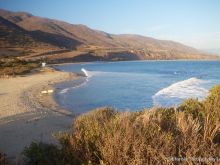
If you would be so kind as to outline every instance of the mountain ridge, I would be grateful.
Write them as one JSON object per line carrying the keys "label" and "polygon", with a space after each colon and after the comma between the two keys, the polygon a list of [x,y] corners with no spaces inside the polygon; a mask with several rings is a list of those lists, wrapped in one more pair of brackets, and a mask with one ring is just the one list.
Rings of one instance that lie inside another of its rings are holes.
{"label": "mountain ridge", "polygon": [[[218,58],[215,56],[210,56],[196,49],[177,42],[164,40],[160,40],[149,37],[133,34],[119,34],[119,35],[107,33],[103,31],[92,29],[85,25],[77,24],[70,24],[63,21],[39,17],[25,12],[13,12],[1,9],[0,10],[0,16],[4,19],[14,24],[25,31],[36,43],[40,43],[46,49],[38,49],[29,47],[33,53],[31,53],[30,59],[41,58],[40,54],[43,54],[51,61],[56,60],[73,60],[78,56],[77,60],[84,61],[88,60],[83,58],[92,58],[92,60],[115,60],[113,61],[122,60],[150,60],[189,59],[211,59]],[[55,53],[60,51],[64,53]],[[45,55],[48,51],[49,55]]]}

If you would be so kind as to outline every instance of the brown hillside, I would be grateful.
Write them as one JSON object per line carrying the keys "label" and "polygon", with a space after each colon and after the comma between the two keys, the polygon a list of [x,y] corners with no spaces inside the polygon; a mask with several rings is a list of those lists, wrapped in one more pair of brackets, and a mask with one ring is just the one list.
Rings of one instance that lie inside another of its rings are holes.
{"label": "brown hillside", "polygon": [[[148,37],[137,35],[131,35],[127,34],[119,35],[115,35],[96,30],[90,29],[89,27],[82,25],[75,25],[71,24],[61,21],[50,19],[38,17],[32,15],[28,13],[22,12],[12,12],[4,10],[0,10],[0,16],[27,31],[31,38],[39,42],[48,44],[49,46],[54,47],[58,50],[66,50],[62,52],[50,50],[49,53],[43,53],[44,55],[48,54],[48,58],[52,60],[55,59],[57,60],[62,59],[73,60],[77,58],[81,61],[88,61],[88,54],[90,59],[95,60],[131,60],[154,59],[204,59],[217,58],[215,57],[206,55],[193,48],[184,45],[176,42],[171,41],[159,40]],[[28,45],[29,40],[25,40],[23,43]],[[40,54],[39,52],[38,58]],[[86,56],[83,54],[87,54]]]}

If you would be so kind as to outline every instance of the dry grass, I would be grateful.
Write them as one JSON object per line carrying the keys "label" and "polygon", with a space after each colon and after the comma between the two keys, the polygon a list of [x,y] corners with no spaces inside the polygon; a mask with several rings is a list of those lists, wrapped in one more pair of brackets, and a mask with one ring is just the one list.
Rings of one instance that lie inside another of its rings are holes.
{"label": "dry grass", "polygon": [[[168,124],[165,123],[162,111],[148,110],[140,113],[116,113],[105,120],[100,120],[94,117],[92,113],[84,115],[75,121],[74,130],[73,134],[65,137],[69,144],[68,144],[73,155],[79,159],[81,163],[89,163],[89,161],[98,164],[102,162],[106,164],[124,164],[134,165],[141,164],[172,164],[171,158],[189,158],[193,157],[197,158],[200,157],[207,158],[220,156],[219,151],[219,144],[212,143],[219,130],[219,125],[210,125],[208,115],[203,124],[200,123],[198,119],[193,119],[192,116],[187,115],[183,112],[175,111],[173,115],[176,117],[165,122],[172,122]],[[100,116],[106,116],[105,108],[94,112],[102,115]],[[191,165],[194,161],[193,160],[188,160],[184,162]],[[92,119],[90,121],[90,114]],[[208,160],[206,163],[210,163]]]}

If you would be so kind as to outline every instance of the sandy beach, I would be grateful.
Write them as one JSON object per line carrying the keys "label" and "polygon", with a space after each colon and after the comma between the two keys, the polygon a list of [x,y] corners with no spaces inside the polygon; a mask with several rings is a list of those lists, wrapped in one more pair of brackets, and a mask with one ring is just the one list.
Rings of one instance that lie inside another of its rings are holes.
{"label": "sandy beach", "polygon": [[38,72],[23,76],[19,76],[11,78],[0,79],[0,151],[6,153],[8,158],[19,157],[21,152],[25,146],[29,145],[33,140],[45,142],[50,143],[56,143],[56,141],[53,137],[53,134],[59,131],[67,131],[71,125],[74,115],[71,113],[59,107],[53,99],[53,93],[49,94],[42,94],[41,91],[50,90],[57,91],[54,88],[54,84],[64,81],[73,80],[77,78],[76,75],[51,69],[45,69]]}

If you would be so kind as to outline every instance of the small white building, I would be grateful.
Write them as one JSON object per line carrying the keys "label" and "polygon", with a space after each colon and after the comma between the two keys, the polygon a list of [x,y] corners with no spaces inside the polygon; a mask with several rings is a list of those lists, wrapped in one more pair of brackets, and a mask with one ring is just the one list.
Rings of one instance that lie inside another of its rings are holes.
{"label": "small white building", "polygon": [[42,64],[42,67],[45,67],[46,65],[46,63],[44,61]]}

